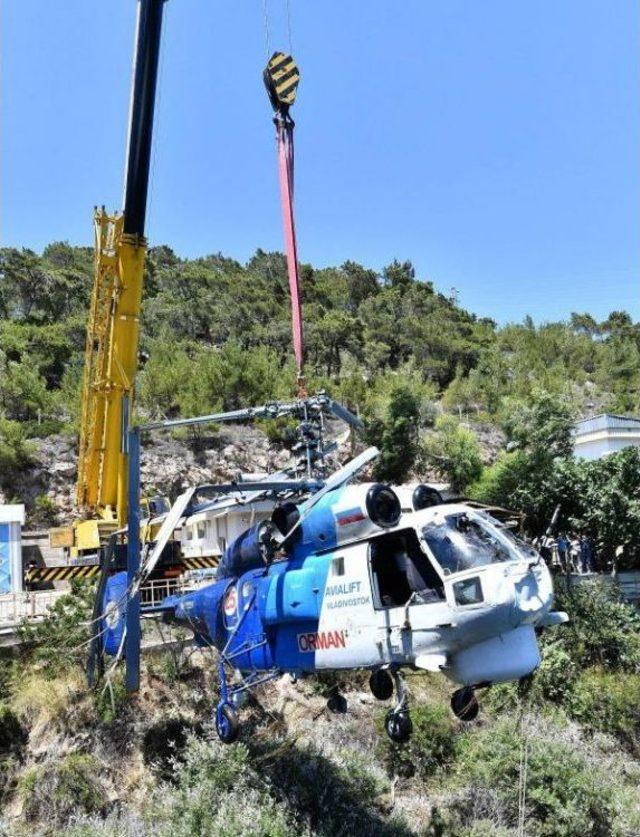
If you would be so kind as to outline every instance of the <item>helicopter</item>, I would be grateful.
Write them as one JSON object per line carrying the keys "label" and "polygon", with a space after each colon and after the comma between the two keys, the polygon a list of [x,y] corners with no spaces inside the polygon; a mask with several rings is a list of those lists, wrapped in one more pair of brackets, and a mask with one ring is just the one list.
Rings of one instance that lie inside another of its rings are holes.
{"label": "helicopter", "polygon": [[[445,502],[437,490],[427,485],[393,487],[379,482],[354,482],[354,478],[379,452],[371,447],[326,479],[307,486],[310,495],[301,502],[284,501],[275,505],[270,517],[253,524],[228,545],[218,566],[215,581],[185,594],[167,596],[155,609],[164,621],[191,629],[197,645],[216,648],[220,697],[214,722],[221,742],[232,743],[240,733],[239,711],[249,689],[287,673],[295,679],[321,671],[370,670],[369,686],[376,700],[396,700],[385,716],[385,731],[393,742],[405,742],[413,732],[404,674],[406,670],[440,672],[458,687],[451,697],[452,712],[463,721],[473,720],[479,711],[476,689],[529,676],[541,663],[536,633],[541,629],[569,621],[566,613],[553,611],[552,577],[537,551],[488,514],[459,502]],[[122,649],[126,620],[126,572],[113,575],[104,589],[102,640],[105,653],[115,655]]]}

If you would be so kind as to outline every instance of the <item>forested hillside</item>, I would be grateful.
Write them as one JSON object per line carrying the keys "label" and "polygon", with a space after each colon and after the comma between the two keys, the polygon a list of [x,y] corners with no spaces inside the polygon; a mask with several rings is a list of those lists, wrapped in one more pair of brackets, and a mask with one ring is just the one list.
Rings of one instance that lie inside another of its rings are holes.
{"label": "forested hillside", "polygon": [[[574,417],[600,411],[631,412],[640,410],[640,326],[624,312],[614,310],[603,323],[585,313],[572,315],[570,320],[536,325],[530,320],[502,326],[460,308],[415,272],[410,262],[395,261],[379,272],[352,262],[333,268],[302,267],[309,390],[326,389],[367,418],[368,437],[383,448],[377,476],[399,481],[411,473],[440,476],[480,499],[514,505],[526,512],[531,530],[540,529],[559,499],[572,525],[586,529],[611,552],[619,542],[628,544],[627,557],[633,561],[640,531],[640,510],[627,501],[638,483],[635,451],[591,467],[570,461],[570,428]],[[147,257],[137,412],[152,417],[199,414],[292,395],[294,384],[286,268],[282,254],[258,251],[246,266],[219,254],[192,260],[178,258],[168,247],[154,247]],[[84,328],[92,284],[93,250],[54,242],[40,255],[28,250],[0,250],[0,488],[12,495],[11,473],[28,466],[34,438],[76,431],[84,345]],[[496,457],[484,450],[475,431],[499,428],[508,448]],[[607,522],[606,501],[615,504],[615,523]],[[593,502],[601,507],[597,520]]]}

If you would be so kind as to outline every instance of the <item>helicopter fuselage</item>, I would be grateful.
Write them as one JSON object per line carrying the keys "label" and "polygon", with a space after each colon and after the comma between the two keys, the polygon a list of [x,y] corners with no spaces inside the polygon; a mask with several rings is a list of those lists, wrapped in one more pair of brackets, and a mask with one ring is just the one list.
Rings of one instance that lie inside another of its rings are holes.
{"label": "helicopter fuselage", "polygon": [[[348,516],[332,509],[343,541],[318,549],[317,539],[311,538],[313,549],[305,549],[304,537],[292,551],[292,555],[265,568],[252,569],[235,578],[226,578],[169,602],[173,619],[192,628],[199,643],[215,645],[238,671],[280,671],[295,674],[330,669],[405,667],[441,671],[457,684],[474,685],[517,679],[532,672],[540,662],[535,629],[564,619],[550,615],[553,595],[550,573],[542,561],[486,517],[454,503],[403,514],[397,526],[373,532],[355,507]],[[355,538],[350,540],[346,528],[354,529]],[[365,537],[358,538],[358,527]]]}

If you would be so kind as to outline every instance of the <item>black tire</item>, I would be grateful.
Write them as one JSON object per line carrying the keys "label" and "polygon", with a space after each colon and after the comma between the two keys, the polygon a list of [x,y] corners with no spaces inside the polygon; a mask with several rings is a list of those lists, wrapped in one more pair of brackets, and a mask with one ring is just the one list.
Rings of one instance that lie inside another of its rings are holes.
{"label": "black tire", "polygon": [[477,717],[479,710],[479,704],[474,691],[471,687],[464,687],[453,693],[451,700],[451,708],[455,715],[461,720],[467,722],[473,721]]}
{"label": "black tire", "polygon": [[216,713],[216,731],[222,743],[229,744],[233,743],[238,737],[240,731],[240,727],[237,713],[230,704],[224,703],[217,708]]}
{"label": "black tire", "polygon": [[388,671],[383,669],[379,669],[371,674],[369,681],[369,686],[373,695],[377,700],[384,701],[388,700],[392,697],[394,689],[393,680]]}
{"label": "black tire", "polygon": [[411,737],[413,726],[408,711],[404,710],[397,711],[395,710],[390,710],[385,717],[385,729],[387,734],[392,741],[396,743],[402,743],[407,741]]}

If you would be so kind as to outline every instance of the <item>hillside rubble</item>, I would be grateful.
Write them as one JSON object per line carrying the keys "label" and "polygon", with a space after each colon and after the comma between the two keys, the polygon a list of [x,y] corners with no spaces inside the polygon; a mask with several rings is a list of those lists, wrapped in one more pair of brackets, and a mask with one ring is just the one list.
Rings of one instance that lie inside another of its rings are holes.
{"label": "hillside rubble", "polygon": [[[281,442],[271,442],[264,431],[256,425],[233,425],[229,424],[206,432],[154,433],[145,437],[141,467],[142,490],[148,495],[161,495],[173,499],[189,485],[235,480],[239,473],[271,473],[292,464],[292,454]],[[74,517],[74,500],[77,469],[77,438],[70,434],[58,434],[33,441],[34,448],[31,465],[15,475],[12,497],[0,497],[0,502],[24,502],[27,507],[27,527],[68,524]],[[504,436],[493,424],[469,422],[467,426],[478,435],[483,460],[488,464],[494,461],[504,442]],[[330,467],[337,467],[351,456],[350,444],[344,437],[344,426],[338,422],[331,422],[331,438],[341,437],[338,452],[329,459]],[[413,476],[417,480],[441,482],[441,477],[433,470],[424,467]]]}

